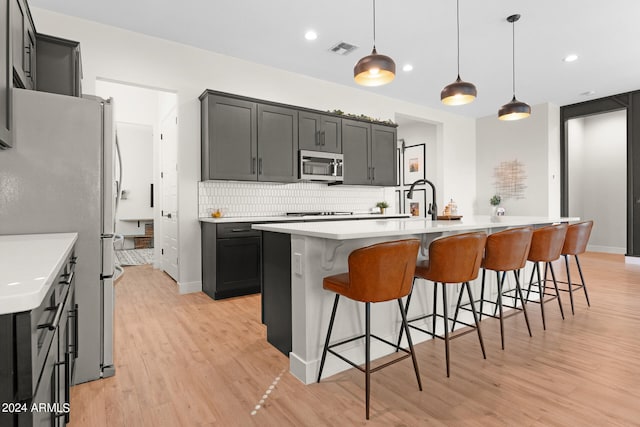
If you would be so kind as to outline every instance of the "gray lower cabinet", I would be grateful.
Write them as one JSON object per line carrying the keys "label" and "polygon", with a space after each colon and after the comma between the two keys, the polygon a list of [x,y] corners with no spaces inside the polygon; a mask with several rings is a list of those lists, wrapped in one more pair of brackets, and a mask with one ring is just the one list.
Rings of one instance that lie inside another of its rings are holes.
{"label": "gray lower cabinet", "polygon": [[201,174],[202,180],[231,180],[281,182],[293,182],[298,180],[298,164],[297,160],[298,142],[298,119],[296,110],[243,98],[219,94],[208,90],[200,97],[202,116],[202,146],[201,153],[202,165]]}
{"label": "gray lower cabinet", "polygon": [[261,292],[262,274],[262,235],[260,231],[251,229],[252,223],[222,223],[218,224],[202,223],[202,273],[203,291],[208,295],[216,300],[226,298]]}
{"label": "gray lower cabinet", "polygon": [[396,180],[397,157],[396,142],[396,127],[374,124],[346,119],[342,119],[342,146],[344,157],[345,171],[344,184],[361,185],[395,186]]}
{"label": "gray lower cabinet", "polygon": [[10,8],[12,0],[0,0],[0,149],[8,148],[12,147],[12,122],[11,109],[12,105],[11,98],[11,91],[13,83],[12,60],[9,43],[11,31],[11,13]]}
{"label": "gray lower cabinet", "polygon": [[336,153],[342,153],[342,120],[338,117],[305,111],[299,111],[298,115],[299,119],[299,150],[306,150]]}
{"label": "gray lower cabinet", "polygon": [[72,254],[59,272],[40,306],[30,311],[0,315],[0,346],[3,350],[0,356],[0,403],[6,405],[0,412],[0,426],[63,426],[70,420],[70,389],[73,379],[73,367],[77,355],[78,333],[78,308],[75,302],[75,284],[74,275],[76,259]]}
{"label": "gray lower cabinet", "polygon": [[83,94],[81,85],[82,75],[80,46],[79,42],[43,34],[38,33],[35,38],[36,46],[36,74],[38,77],[36,81],[36,90],[41,91],[79,97]]}

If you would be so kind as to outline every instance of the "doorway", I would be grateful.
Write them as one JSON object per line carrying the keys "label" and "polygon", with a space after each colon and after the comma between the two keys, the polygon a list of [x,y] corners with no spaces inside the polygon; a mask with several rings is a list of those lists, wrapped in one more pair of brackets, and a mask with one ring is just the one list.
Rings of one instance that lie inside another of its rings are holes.
{"label": "doorway", "polygon": [[593,229],[588,247],[590,251],[625,254],[626,250],[626,228],[627,218],[626,205],[627,157],[626,153],[627,113],[625,109],[567,120],[568,168],[568,216],[592,219],[597,226]]}
{"label": "doorway", "polygon": [[[177,96],[174,92],[126,83],[97,79],[95,87],[96,94],[102,98],[114,98],[114,118],[122,159],[121,201],[116,217],[116,233],[122,236],[116,247],[116,256],[120,251],[121,258],[128,260],[126,265],[135,265],[150,263],[156,268],[167,270],[163,265],[163,244],[165,232],[162,219],[162,213],[164,202],[163,192],[166,185],[163,185],[163,157],[167,157],[166,151],[175,153],[177,145],[177,131],[169,143],[163,143],[161,139],[163,122],[171,115],[175,123]],[[171,231],[176,242],[178,241],[177,226]],[[172,278],[177,279],[177,269],[170,269]],[[171,154],[167,156],[175,162],[176,155]],[[175,163],[173,167],[174,172],[170,179],[175,179]],[[131,251],[125,253],[118,250]],[[173,189],[177,187],[174,182]]]}

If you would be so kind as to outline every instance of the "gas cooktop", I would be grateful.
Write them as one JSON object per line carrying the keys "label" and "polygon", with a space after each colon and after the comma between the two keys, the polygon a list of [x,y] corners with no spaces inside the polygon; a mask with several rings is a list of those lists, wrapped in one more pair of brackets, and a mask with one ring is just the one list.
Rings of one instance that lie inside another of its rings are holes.
{"label": "gas cooktop", "polygon": [[323,216],[344,215],[353,215],[353,212],[343,212],[333,211],[330,211],[326,212],[287,212],[286,215],[289,216]]}

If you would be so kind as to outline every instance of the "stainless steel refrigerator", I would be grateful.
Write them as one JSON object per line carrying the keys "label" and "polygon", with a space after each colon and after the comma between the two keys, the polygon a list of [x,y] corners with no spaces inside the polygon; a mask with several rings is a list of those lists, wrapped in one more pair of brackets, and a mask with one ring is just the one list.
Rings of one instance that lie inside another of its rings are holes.
{"label": "stainless steel refrigerator", "polygon": [[116,184],[114,179],[115,139],[112,100],[80,98],[19,89],[13,89],[14,148],[0,151],[0,234],[20,234],[62,232],[77,232],[79,236],[76,248],[78,259],[76,274],[76,290],[79,307],[79,349],[75,375],[75,384],[113,375],[115,371],[113,363],[114,263],[113,241],[116,198]]}

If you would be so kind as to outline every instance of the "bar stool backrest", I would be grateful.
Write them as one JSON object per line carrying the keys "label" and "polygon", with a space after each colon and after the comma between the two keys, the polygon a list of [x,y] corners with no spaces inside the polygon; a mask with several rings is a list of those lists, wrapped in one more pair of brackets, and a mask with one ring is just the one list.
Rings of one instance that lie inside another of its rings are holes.
{"label": "bar stool backrest", "polygon": [[385,242],[354,250],[349,256],[348,260],[349,270],[349,289],[343,296],[362,302],[379,302],[399,299],[409,294],[412,285],[420,242],[417,238],[397,241]]}
{"label": "bar stool backrest", "polygon": [[432,241],[429,247],[429,261],[427,270],[424,273],[424,278],[435,282],[450,283],[461,283],[470,281],[477,278],[482,259],[487,237],[486,233],[482,232],[474,232],[470,233],[465,233],[444,237]]}
{"label": "bar stool backrest", "polygon": [[593,225],[593,221],[585,221],[570,225],[568,228],[563,247],[561,253],[564,255],[577,255],[585,252],[590,236]]}
{"label": "bar stool backrest", "polygon": [[534,230],[532,240],[531,247],[528,256],[528,261],[539,262],[549,262],[554,261],[559,258],[563,247],[568,227],[567,223],[561,223],[542,227]]}
{"label": "bar stool backrest", "polygon": [[497,271],[510,271],[520,269],[525,266],[530,248],[533,234],[533,226],[523,227],[508,229],[494,233],[488,236],[485,248],[485,252],[483,262],[483,266],[487,269]]}

